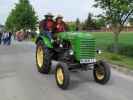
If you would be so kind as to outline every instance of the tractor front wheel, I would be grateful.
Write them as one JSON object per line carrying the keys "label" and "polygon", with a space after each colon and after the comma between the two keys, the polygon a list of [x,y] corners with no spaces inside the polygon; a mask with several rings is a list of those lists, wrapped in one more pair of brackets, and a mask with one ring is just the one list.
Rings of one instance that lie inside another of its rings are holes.
{"label": "tractor front wheel", "polygon": [[110,69],[109,63],[108,65],[105,61],[98,61],[94,66],[93,74],[94,76],[94,80],[98,83],[103,84],[105,84],[109,81],[110,77],[110,72],[111,74]]}
{"label": "tractor front wheel", "polygon": [[51,68],[51,61],[50,56],[47,49],[43,43],[44,42],[40,41],[37,43],[36,50],[36,60],[37,68],[40,73],[48,74],[50,72]]}
{"label": "tractor front wheel", "polygon": [[63,63],[59,63],[59,65],[58,63],[56,67],[55,76],[56,82],[59,88],[63,89],[67,89],[69,85],[70,77],[69,76],[69,72],[67,64]]}

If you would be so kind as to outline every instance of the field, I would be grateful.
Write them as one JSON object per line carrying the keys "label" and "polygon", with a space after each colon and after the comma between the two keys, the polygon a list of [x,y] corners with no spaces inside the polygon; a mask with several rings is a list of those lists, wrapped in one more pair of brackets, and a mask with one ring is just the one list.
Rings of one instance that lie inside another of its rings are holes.
{"label": "field", "polygon": [[[97,48],[98,47],[102,47],[103,48],[108,45],[113,43],[113,33],[109,32],[104,32],[106,33],[102,32],[96,32],[92,33],[96,39]],[[127,45],[133,45],[133,41],[132,43],[133,39],[133,32],[127,32],[129,33],[125,32],[126,33],[122,32],[119,37],[119,43]]]}
{"label": "field", "polygon": [[[133,69],[133,58],[126,56],[116,54],[108,52],[109,51],[105,51],[105,49],[108,45],[113,43],[113,33],[109,32],[104,32],[106,33],[102,32],[94,32],[96,33],[92,33],[96,39],[96,44],[98,48],[102,49],[103,53],[102,54],[97,56],[98,59],[105,59],[111,63],[119,65],[122,67],[126,67],[130,69]],[[119,43],[127,45],[129,45],[133,46],[133,32],[130,32],[126,33],[122,32],[120,35],[119,39]]]}

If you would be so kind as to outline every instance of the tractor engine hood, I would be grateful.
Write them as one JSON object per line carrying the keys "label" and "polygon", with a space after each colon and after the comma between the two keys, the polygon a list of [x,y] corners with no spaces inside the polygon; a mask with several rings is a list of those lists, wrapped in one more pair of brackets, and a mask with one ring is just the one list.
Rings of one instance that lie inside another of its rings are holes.
{"label": "tractor engine hood", "polygon": [[83,38],[92,39],[94,37],[92,35],[87,32],[60,32],[58,35],[60,39],[66,40],[70,40],[76,38]]}
{"label": "tractor engine hood", "polygon": [[74,55],[76,59],[76,60],[80,61],[82,59],[91,59],[95,58],[96,48],[95,40],[93,36],[90,34],[86,32],[62,32],[58,34],[60,36],[58,36],[61,41],[64,40],[69,41],[71,45],[73,52],[74,50]]}

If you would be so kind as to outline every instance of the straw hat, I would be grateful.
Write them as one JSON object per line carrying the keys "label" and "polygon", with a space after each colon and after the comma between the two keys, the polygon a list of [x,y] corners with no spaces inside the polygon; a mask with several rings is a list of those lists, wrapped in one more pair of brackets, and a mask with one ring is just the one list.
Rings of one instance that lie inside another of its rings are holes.
{"label": "straw hat", "polygon": [[47,13],[47,14],[43,16],[47,17],[55,17],[51,14],[53,13]]}
{"label": "straw hat", "polygon": [[61,15],[57,15],[56,19],[62,18],[61,19],[64,17]]}

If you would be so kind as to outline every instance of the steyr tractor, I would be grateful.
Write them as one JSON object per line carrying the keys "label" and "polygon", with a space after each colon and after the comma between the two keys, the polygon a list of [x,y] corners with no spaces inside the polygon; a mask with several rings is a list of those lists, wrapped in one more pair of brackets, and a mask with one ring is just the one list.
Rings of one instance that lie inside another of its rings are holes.
{"label": "steyr tractor", "polygon": [[39,35],[36,41],[36,60],[37,68],[40,73],[49,74],[51,71],[51,65],[53,60],[58,62],[58,64],[56,66],[55,72],[55,76],[56,82],[59,88],[63,89],[67,89],[69,85],[70,81],[70,72],[72,72],[76,70],[86,71],[89,70],[93,70],[94,80],[98,83],[102,84],[106,84],[109,81],[110,77],[110,67],[108,63],[102,60],[97,61],[96,58],[96,54],[101,52],[100,51],[96,49],[96,41],[92,35],[87,32],[61,32],[57,34],[56,39],[53,40],[55,41],[51,41],[46,35],[42,34]]}

